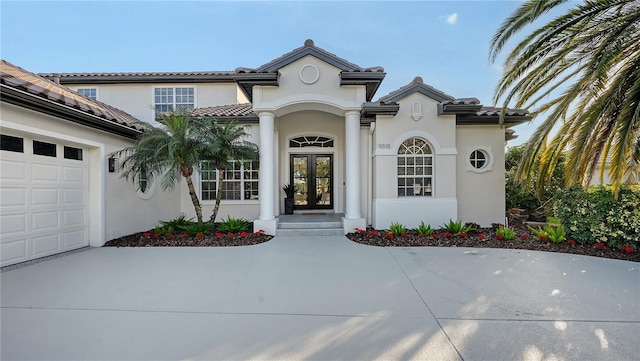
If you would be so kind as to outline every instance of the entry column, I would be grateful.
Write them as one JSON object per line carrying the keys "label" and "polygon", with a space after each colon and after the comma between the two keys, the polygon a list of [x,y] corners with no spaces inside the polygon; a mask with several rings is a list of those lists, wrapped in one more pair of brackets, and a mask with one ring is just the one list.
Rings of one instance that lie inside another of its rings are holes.
{"label": "entry column", "polygon": [[259,194],[260,212],[259,219],[254,222],[254,230],[263,230],[266,234],[275,235],[277,224],[274,211],[275,205],[275,193],[274,195],[275,183],[274,140],[274,122],[275,114],[268,112],[259,112],[259,158],[260,162],[259,171],[259,181],[258,188]]}
{"label": "entry column", "polygon": [[366,221],[361,217],[360,206],[360,186],[361,182],[360,177],[360,111],[347,111],[345,114],[345,177],[346,192],[345,207],[345,216],[343,220],[344,230],[345,234],[351,232],[356,228],[366,228]]}

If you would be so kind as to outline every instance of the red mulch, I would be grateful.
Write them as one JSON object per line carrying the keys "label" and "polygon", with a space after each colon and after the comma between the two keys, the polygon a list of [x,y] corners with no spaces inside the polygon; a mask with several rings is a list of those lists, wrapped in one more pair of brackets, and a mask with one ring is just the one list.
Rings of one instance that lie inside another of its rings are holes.
{"label": "red mulch", "polygon": [[[482,228],[471,232],[465,237],[445,237],[445,231],[439,230],[435,233],[439,236],[422,236],[413,231],[407,231],[406,236],[388,237],[386,231],[378,230],[378,236],[371,235],[372,229],[367,229],[365,233],[353,233],[346,235],[349,239],[355,242],[368,245],[386,247],[416,247],[427,246],[450,247],[494,248],[536,250],[541,251],[565,253],[640,262],[640,252],[626,253],[619,249],[611,249],[604,250],[590,245],[570,244],[566,242],[557,244],[535,240],[533,234],[523,226],[516,226],[516,238],[510,241],[497,239],[495,232],[492,228]],[[236,234],[232,237],[225,234],[218,238],[214,233],[205,235],[201,237],[185,237],[178,235],[170,237],[161,236],[153,237],[153,231],[147,231],[125,236],[107,242],[104,246],[111,247],[190,247],[245,246],[258,244],[269,241],[273,236],[261,234],[249,233],[244,236]]]}

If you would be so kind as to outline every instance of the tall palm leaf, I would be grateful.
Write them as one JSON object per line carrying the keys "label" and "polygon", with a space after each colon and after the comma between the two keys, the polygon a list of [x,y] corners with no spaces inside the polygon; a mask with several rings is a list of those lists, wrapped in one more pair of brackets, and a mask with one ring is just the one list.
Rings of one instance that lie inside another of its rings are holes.
{"label": "tall palm leaf", "polygon": [[[590,0],[578,5],[527,35],[506,57],[503,75],[496,89],[494,101],[502,99],[506,108],[513,101],[516,107],[536,108],[534,114],[546,113],[546,117],[530,139],[518,171],[518,178],[526,184],[535,170],[536,157],[540,156],[540,165],[537,169],[540,187],[548,182],[562,152],[566,151],[567,158],[565,180],[567,184],[577,183],[587,187],[600,164],[602,182],[607,160],[614,191],[640,169],[640,2],[636,0]],[[523,4],[502,24],[491,41],[490,60],[494,61],[510,39],[525,27],[568,0],[529,0]],[[559,132],[549,139],[554,126],[562,122]]]}
{"label": "tall palm leaf", "polygon": [[158,120],[161,126],[157,128],[153,128],[143,133],[135,145],[121,150],[113,154],[123,159],[120,164],[122,172],[121,176],[129,180],[133,180],[135,185],[139,190],[141,175],[145,174],[151,177],[157,177],[162,176],[162,189],[171,191],[180,177],[184,177],[187,183],[189,194],[195,210],[198,222],[202,222],[202,208],[193,184],[192,177],[194,169],[199,169],[203,154],[206,149],[208,130],[211,122],[201,119],[196,119],[188,112],[178,113],[162,114]]}
{"label": "tall palm leaf", "polygon": [[234,121],[230,121],[223,124],[212,122],[208,127],[207,136],[210,140],[206,147],[205,158],[212,162],[217,171],[218,175],[215,207],[214,208],[210,221],[213,225],[217,217],[222,197],[222,191],[225,172],[231,165],[233,161],[258,161],[258,151],[256,145],[246,140],[248,136],[244,127],[240,126]]}

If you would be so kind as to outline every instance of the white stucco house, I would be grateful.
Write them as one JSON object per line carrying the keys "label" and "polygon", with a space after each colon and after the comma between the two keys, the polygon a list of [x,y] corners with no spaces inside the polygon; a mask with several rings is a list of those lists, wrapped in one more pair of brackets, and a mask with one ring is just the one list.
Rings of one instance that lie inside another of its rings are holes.
{"label": "white stucco house", "polygon": [[[284,213],[282,185],[296,184],[295,211],[301,213],[342,213],[345,233],[368,225],[385,229],[394,221],[413,227],[423,221],[437,227],[451,219],[487,225],[504,220],[504,146],[513,133],[510,127],[532,119],[525,110],[507,110],[504,124],[499,124],[501,109],[483,106],[476,98],[455,98],[424,83],[420,76],[394,92],[376,98],[376,92],[386,75],[382,67],[363,68],[306,41],[304,45],[256,68],[240,67],[233,71],[162,73],[106,73],[34,74],[2,62],[2,176],[2,263],[66,249],[64,223],[75,214],[86,237],[76,236],[97,247],[112,238],[140,230],[182,213],[194,217],[193,207],[184,188],[166,194],[150,179],[144,192],[137,192],[115,172],[109,172],[108,154],[130,144],[160,112],[193,108],[195,114],[222,120],[234,119],[246,126],[253,142],[259,145],[260,162],[239,164],[226,174],[220,215],[254,220],[254,227],[275,235],[280,215]],[[206,167],[195,179],[206,219],[214,207],[216,171]],[[66,211],[67,180],[76,184],[84,206],[75,213]],[[34,141],[54,143],[59,151],[55,158],[32,153]],[[42,191],[36,186],[40,180],[38,172],[45,168],[57,175],[57,183]],[[43,246],[35,232],[46,227],[59,230],[49,236],[51,246]],[[73,161],[63,157],[68,146],[82,151],[82,159]],[[5,149],[15,138],[23,139],[22,153]],[[46,192],[51,209],[41,212],[39,203]],[[15,256],[5,259],[5,250],[15,250]],[[57,236],[58,248],[52,247]]]}

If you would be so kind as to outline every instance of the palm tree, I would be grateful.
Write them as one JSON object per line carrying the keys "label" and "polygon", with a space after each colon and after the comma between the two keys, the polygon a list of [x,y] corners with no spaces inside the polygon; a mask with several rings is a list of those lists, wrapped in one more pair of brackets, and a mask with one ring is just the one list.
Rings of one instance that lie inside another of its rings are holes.
{"label": "palm tree", "polygon": [[[545,113],[546,117],[531,137],[518,171],[518,178],[525,183],[532,178],[537,157],[541,157],[538,172],[538,185],[542,186],[550,180],[560,155],[566,151],[566,164],[565,183],[587,186],[600,164],[600,178],[602,182],[606,160],[610,161],[610,177],[614,191],[640,168],[640,2],[636,0],[587,0],[527,35],[506,57],[503,75],[496,89],[494,101],[498,102],[502,97],[505,108],[513,101],[516,107],[535,108],[534,114]],[[569,0],[527,0],[499,27],[491,42],[490,59],[493,63],[505,45],[514,35],[546,13],[563,4]],[[549,139],[556,123],[560,130]]]}
{"label": "palm tree", "polygon": [[206,148],[204,155],[205,159],[211,162],[217,170],[218,176],[215,206],[210,221],[211,225],[215,222],[222,197],[222,190],[225,172],[231,165],[233,161],[241,162],[258,160],[258,150],[255,144],[245,140],[248,136],[244,127],[240,126],[234,121],[229,121],[224,124],[220,124],[214,121],[209,126],[207,130],[207,136],[210,140]]}
{"label": "palm tree", "polygon": [[162,186],[164,190],[173,189],[180,176],[186,179],[190,197],[195,209],[198,222],[202,222],[202,208],[193,184],[192,177],[194,169],[199,169],[202,158],[201,156],[206,151],[208,130],[212,122],[202,119],[194,118],[191,113],[185,111],[180,113],[163,113],[158,120],[161,126],[156,128],[151,128],[143,133],[135,145],[112,153],[122,159],[120,167],[124,178],[133,180],[137,190],[141,187],[140,180],[144,174],[154,178],[162,174]]}

